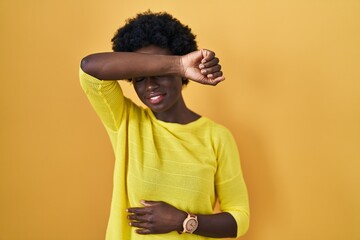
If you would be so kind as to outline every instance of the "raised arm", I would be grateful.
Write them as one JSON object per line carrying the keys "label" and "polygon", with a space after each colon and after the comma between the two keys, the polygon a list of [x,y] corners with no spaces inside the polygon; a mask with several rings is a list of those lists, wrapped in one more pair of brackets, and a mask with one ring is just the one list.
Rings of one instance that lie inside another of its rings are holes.
{"label": "raised arm", "polygon": [[83,58],[81,62],[81,67],[83,71],[101,80],[117,80],[128,79],[133,77],[148,76],[153,76],[169,74],[181,74],[180,61],[180,57],[178,56],[145,54],[132,52],[109,52],[107,53],[96,53]]}
{"label": "raised arm", "polygon": [[203,84],[211,85],[215,85],[224,80],[218,58],[215,57],[215,53],[209,50],[199,50],[183,56],[167,55],[156,55],[132,52],[113,52],[92,54],[82,59],[81,63],[81,67],[84,72],[101,80],[115,80],[128,79],[136,77],[149,76],[170,75],[172,74],[181,76]]}

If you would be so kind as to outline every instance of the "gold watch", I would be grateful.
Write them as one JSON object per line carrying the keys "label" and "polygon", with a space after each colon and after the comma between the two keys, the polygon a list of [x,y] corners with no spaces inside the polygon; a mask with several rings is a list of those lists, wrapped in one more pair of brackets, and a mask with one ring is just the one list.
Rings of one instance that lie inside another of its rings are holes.
{"label": "gold watch", "polygon": [[197,216],[193,214],[188,213],[188,215],[186,219],[184,220],[183,225],[183,232],[181,233],[188,233],[192,234],[197,228],[198,227],[198,223]]}

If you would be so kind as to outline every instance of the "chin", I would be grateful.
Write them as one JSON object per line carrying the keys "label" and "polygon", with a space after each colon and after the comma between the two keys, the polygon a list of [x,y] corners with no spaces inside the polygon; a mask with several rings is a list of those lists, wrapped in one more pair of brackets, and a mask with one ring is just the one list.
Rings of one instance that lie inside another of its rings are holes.
{"label": "chin", "polygon": [[157,104],[152,104],[146,103],[148,104],[145,104],[152,112],[161,113],[166,111],[168,109],[164,106],[165,105],[161,103]]}
{"label": "chin", "polygon": [[162,113],[166,111],[163,109],[155,108],[151,108],[149,107],[152,112],[157,113]]}

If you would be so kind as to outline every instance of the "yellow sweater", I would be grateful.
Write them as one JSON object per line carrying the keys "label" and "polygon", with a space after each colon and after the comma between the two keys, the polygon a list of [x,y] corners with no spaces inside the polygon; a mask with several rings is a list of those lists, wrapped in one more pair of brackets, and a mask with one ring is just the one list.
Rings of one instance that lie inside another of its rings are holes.
{"label": "yellow sweater", "polygon": [[236,234],[239,236],[245,233],[249,224],[249,211],[247,190],[243,178],[236,144],[230,132],[224,127],[204,117],[185,125],[164,122],[156,119],[151,110],[141,108],[124,96],[117,81],[101,81],[87,74],[80,69],[80,79],[81,85],[93,107],[101,119],[109,135],[116,158],[114,170],[112,203],[106,236],[106,240],[120,240],[199,239],[204,240],[208,238],[192,234],[185,234],[179,235],[176,231],[167,234],[147,235],[139,235],[128,225],[126,208],[140,206],[140,200],[164,201],[182,210],[197,214],[211,214],[218,197],[221,211],[229,212],[236,220],[238,229]]}

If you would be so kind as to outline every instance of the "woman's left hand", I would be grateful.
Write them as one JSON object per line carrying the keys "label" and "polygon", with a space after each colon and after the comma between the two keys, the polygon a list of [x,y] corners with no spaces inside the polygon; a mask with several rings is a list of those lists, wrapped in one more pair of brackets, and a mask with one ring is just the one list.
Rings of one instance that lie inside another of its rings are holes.
{"label": "woman's left hand", "polygon": [[141,203],[145,207],[140,207],[128,208],[127,211],[129,213],[128,217],[130,226],[138,228],[136,231],[139,234],[156,234],[167,233],[173,231],[182,231],[182,224],[187,215],[187,213],[178,209],[171,205],[161,201],[150,201],[142,200]]}

